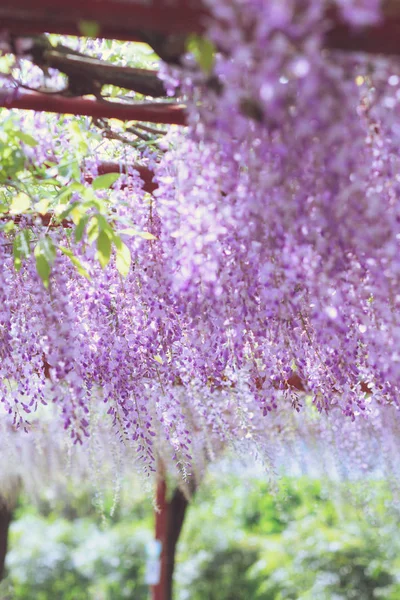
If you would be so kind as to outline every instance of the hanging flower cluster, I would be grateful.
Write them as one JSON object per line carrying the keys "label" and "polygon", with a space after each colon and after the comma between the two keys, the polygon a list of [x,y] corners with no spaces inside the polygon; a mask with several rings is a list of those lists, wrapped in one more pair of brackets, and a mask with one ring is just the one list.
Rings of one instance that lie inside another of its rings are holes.
{"label": "hanging flower cluster", "polygon": [[[349,417],[365,407],[365,397],[370,393],[388,403],[397,403],[399,382],[398,333],[398,245],[400,237],[398,210],[398,66],[390,61],[346,56],[322,49],[327,26],[324,2],[213,2],[215,17],[208,33],[217,50],[213,74],[219,85],[205,73],[202,85],[186,87],[191,99],[191,135],[185,144],[175,145],[160,167],[158,196],[164,231],[175,266],[174,285],[187,299],[186,306],[201,315],[205,331],[212,331],[220,350],[231,347],[228,360],[233,368],[251,364],[250,384],[266,411],[279,405],[278,392],[288,386],[295,372],[321,411],[336,406]],[[377,3],[339,3],[345,18],[356,24],[366,18],[377,19]]]}
{"label": "hanging flower cluster", "polygon": [[[213,15],[206,35],[216,50],[212,67],[200,70],[189,55],[184,67],[163,75],[188,97],[189,127],[185,133],[172,132],[161,142],[161,159],[148,150],[141,159],[153,168],[158,189],[150,196],[134,169],[119,178],[106,202],[116,223],[135,223],[116,234],[104,217],[102,192],[87,200],[90,209],[76,218],[83,187],[75,186],[69,208],[78,232],[24,220],[34,239],[52,239],[52,272],[44,288],[37,272],[39,256],[27,257],[17,273],[10,252],[10,231],[0,231],[0,386],[2,401],[18,425],[26,426],[27,415],[50,398],[59,404],[73,439],[82,443],[90,428],[90,401],[104,401],[113,428],[123,441],[136,446],[139,459],[152,470],[159,452],[185,474],[229,442],[249,439],[270,450],[275,436],[293,426],[300,431],[306,395],[323,417],[354,425],[354,439],[379,429],[387,413],[396,422],[400,383],[399,262],[400,219],[399,130],[400,70],[392,60],[345,56],[323,48],[327,28],[326,3],[309,0],[220,0],[210,3]],[[378,1],[337,1],[342,17],[355,27],[379,19]],[[33,165],[53,163],[69,139],[53,140],[38,128],[39,145],[26,152]],[[103,153],[92,153],[86,167],[94,178]],[[77,276],[76,260],[87,277]],[[293,409],[299,412],[299,425],[294,425]],[[328,440],[328,429],[314,427]]]}

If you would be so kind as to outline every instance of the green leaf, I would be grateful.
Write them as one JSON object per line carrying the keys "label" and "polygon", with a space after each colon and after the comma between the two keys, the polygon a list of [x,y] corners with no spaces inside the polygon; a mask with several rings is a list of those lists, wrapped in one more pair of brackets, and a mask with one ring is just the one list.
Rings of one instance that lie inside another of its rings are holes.
{"label": "green leaf", "polygon": [[51,271],[50,265],[46,259],[42,254],[38,254],[35,258],[36,258],[36,268],[38,273],[42,280],[43,284],[46,289],[49,287],[49,279]]}
{"label": "green leaf", "polygon": [[114,239],[116,247],[116,267],[119,273],[125,278],[129,273],[131,265],[131,254],[129,248],[122,241],[117,235]]}
{"label": "green leaf", "polygon": [[126,235],[131,237],[134,236],[142,237],[143,239],[152,240],[157,240],[156,236],[155,236],[149,232],[145,231],[140,231],[133,228],[127,228],[118,232],[121,234]]}
{"label": "green leaf", "polygon": [[79,242],[82,240],[85,228],[89,220],[89,215],[84,215],[80,220],[77,225],[75,229],[75,242]]}
{"label": "green leaf", "polygon": [[145,231],[138,231],[136,235],[144,239],[149,240],[155,240],[157,239],[156,236],[155,236],[149,232]]}
{"label": "green leaf", "polygon": [[30,255],[30,239],[31,235],[29,230],[25,229],[18,233],[14,239],[13,246],[14,267],[18,272],[21,268],[22,264],[22,260]]}
{"label": "green leaf", "polygon": [[69,131],[71,136],[71,142],[75,147],[75,156],[82,154],[87,154],[89,150],[85,135],[79,125],[77,121],[72,121],[68,126]]}
{"label": "green leaf", "polygon": [[72,210],[70,212],[70,216],[75,225],[77,226],[82,218],[85,216],[87,211],[89,207],[83,204],[79,203],[75,203],[71,206],[73,206]]}
{"label": "green leaf", "polygon": [[76,208],[75,203],[70,205],[69,204],[68,208],[61,212],[59,210],[60,207],[56,207],[55,212],[55,213],[57,217],[60,222],[66,219],[70,216],[72,211]]}
{"label": "green leaf", "polygon": [[111,226],[108,222],[106,218],[101,214],[97,213],[95,216],[97,220],[100,231],[104,231],[108,233],[109,237],[113,237],[114,234]]}
{"label": "green leaf", "polygon": [[214,65],[215,53],[215,47],[213,43],[206,38],[194,34],[189,37],[187,43],[187,48],[190,53],[192,53],[197,62],[201,68],[205,73],[210,74],[212,70]]}
{"label": "green leaf", "polygon": [[94,216],[92,217],[91,217],[88,223],[87,231],[87,235],[88,243],[91,244],[96,240],[99,234],[99,226],[98,221]]}
{"label": "green leaf", "polygon": [[42,215],[45,215],[47,212],[50,204],[50,200],[46,198],[42,199],[34,205],[34,209]]}
{"label": "green leaf", "polygon": [[10,74],[12,69],[12,65],[10,62],[10,56],[4,56],[0,58],[0,72],[3,74]]}
{"label": "green leaf", "polygon": [[[88,210],[90,208],[95,208],[101,215],[107,214],[107,207],[106,203],[103,199],[94,197],[94,193],[93,190],[91,190],[87,189],[87,192],[91,192],[93,195],[93,197],[89,199],[86,199],[85,203],[84,203]],[[86,196],[89,194],[85,194]]]}
{"label": "green leaf", "polygon": [[52,264],[55,258],[56,254],[56,250],[54,244],[52,240],[49,236],[45,237],[39,241],[38,246],[40,246],[42,254],[46,257],[46,260],[50,263],[48,264]]}
{"label": "green leaf", "polygon": [[53,178],[51,178],[41,177],[41,185],[47,185],[57,187],[59,188],[62,187],[62,184],[57,180]]}
{"label": "green leaf", "polygon": [[60,163],[58,167],[58,171],[59,175],[63,177],[72,178],[76,180],[77,183],[80,178],[81,174],[80,165],[77,159],[73,159],[75,160],[70,160]]}
{"label": "green leaf", "polygon": [[75,256],[73,255],[69,257],[72,263],[76,268],[79,274],[89,280],[91,280],[91,278],[88,272],[82,264],[81,261]]}
{"label": "green leaf", "polygon": [[24,143],[30,146],[30,147],[34,147],[38,145],[38,142],[30,135],[26,133],[19,130],[15,130],[17,131],[14,131],[14,135]]}
{"label": "green leaf", "polygon": [[1,228],[6,234],[11,232],[12,231],[16,228],[14,221],[10,220],[1,227]]}
{"label": "green leaf", "polygon": [[73,192],[77,192],[81,194],[82,194],[85,189],[84,185],[78,182],[73,182],[73,183],[63,188],[57,196],[56,198],[58,202],[63,203],[64,203],[68,202]]}
{"label": "green leaf", "polygon": [[25,212],[29,209],[31,205],[31,201],[28,195],[22,192],[14,196],[11,203],[9,212],[14,215],[21,214]]}
{"label": "green leaf", "polygon": [[15,238],[13,244],[13,250],[14,268],[15,268],[17,272],[21,269],[22,263],[21,256],[18,244],[17,238]]}
{"label": "green leaf", "polygon": [[75,256],[71,250],[62,246],[59,246],[60,251],[69,258],[71,262],[76,268],[79,274],[86,278],[86,279],[90,280],[91,278],[87,270],[83,265],[79,259]]}
{"label": "green leaf", "polygon": [[30,255],[30,246],[31,234],[30,230],[26,229],[20,232],[15,238],[17,241],[20,253],[20,254],[26,258]]}
{"label": "green leaf", "polygon": [[120,176],[120,173],[106,173],[108,174],[101,175],[97,177],[93,180],[92,186],[94,190],[108,189],[115,183]]}
{"label": "green leaf", "polygon": [[56,255],[56,251],[52,239],[47,236],[39,241],[34,250],[34,254],[36,261],[36,265],[37,271],[42,280],[45,288],[47,289],[49,285],[49,279],[51,271],[51,266],[54,260]]}
{"label": "green leaf", "polygon": [[111,254],[111,241],[109,237],[105,231],[100,231],[100,232],[97,238],[97,257],[102,268],[105,268],[108,264],[110,260]]}
{"label": "green leaf", "polygon": [[35,248],[34,253],[36,261],[36,268],[39,275],[42,280],[43,284],[46,289],[49,287],[49,279],[51,271],[51,267],[49,262],[43,253],[39,243]]}

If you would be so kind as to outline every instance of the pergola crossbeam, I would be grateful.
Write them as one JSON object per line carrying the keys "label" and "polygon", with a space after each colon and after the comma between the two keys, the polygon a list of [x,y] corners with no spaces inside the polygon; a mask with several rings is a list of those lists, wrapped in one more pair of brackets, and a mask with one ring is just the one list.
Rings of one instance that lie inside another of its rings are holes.
{"label": "pergola crossbeam", "polygon": [[76,35],[85,35],[89,22],[97,25],[96,36],[124,40],[138,40],[137,32],[141,30],[162,32],[174,34],[184,32],[201,30],[205,12],[198,0],[153,0],[149,2],[138,0],[70,0],[66,2],[58,0],[17,0],[13,1],[5,0],[0,4],[0,27],[17,33],[41,33],[46,32]]}
{"label": "pergola crossbeam", "polygon": [[68,97],[52,94],[28,91],[23,89],[2,89],[0,93],[0,106],[10,109],[20,109],[54,113],[88,116],[98,119],[109,118],[119,119],[123,121],[131,120],[155,123],[186,125],[186,108],[183,104],[166,103],[134,103],[111,102],[103,100],[95,100],[79,97]]}
{"label": "pergola crossbeam", "polygon": [[[38,0],[34,3],[30,0],[2,0],[0,7],[0,30],[7,30],[19,35],[41,33],[45,32],[74,35],[88,35],[88,31],[93,31],[93,36],[113,39],[139,41],[144,39],[142,34],[156,33],[173,35],[192,32],[201,33],[207,22],[207,12],[200,0],[71,0],[67,3],[60,0]],[[379,24],[353,29],[344,24],[337,15],[331,12],[326,16],[329,23],[326,39],[326,46],[330,48],[379,54],[400,55],[400,0],[384,0],[382,9],[384,17]]]}

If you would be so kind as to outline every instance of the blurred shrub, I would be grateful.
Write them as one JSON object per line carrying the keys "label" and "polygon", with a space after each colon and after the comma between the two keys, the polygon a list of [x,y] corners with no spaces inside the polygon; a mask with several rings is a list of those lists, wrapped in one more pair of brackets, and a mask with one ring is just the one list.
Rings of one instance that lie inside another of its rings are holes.
{"label": "blurred shrub", "polygon": [[[271,495],[269,485],[259,480],[243,482],[242,477],[233,475],[215,476],[211,473],[206,485],[201,488],[189,509],[177,556],[175,600],[398,600],[400,596],[400,540],[397,535],[399,514],[384,483],[370,483],[359,491],[354,484],[351,495],[338,494],[338,487],[326,488],[319,482],[303,479],[283,481],[276,495]],[[83,503],[82,513],[77,503],[73,512],[75,518],[69,520],[47,509],[45,518],[27,506],[19,509],[20,518],[12,524],[11,549],[6,560],[10,577],[0,588],[0,600],[120,600],[125,599],[148,600],[148,590],[144,582],[145,546],[152,536],[150,502],[146,499],[147,510],[133,503],[105,526],[100,526],[98,515],[89,519],[87,501]]]}
{"label": "blurred shrub", "polygon": [[104,529],[87,519],[79,519],[72,521],[57,519],[50,523],[39,516],[27,515],[13,524],[12,531],[11,549],[7,557],[7,564],[10,574],[9,579],[13,588],[12,600],[120,600],[128,598],[147,599],[147,587],[144,583],[145,546],[151,536],[150,531],[141,529],[124,522]]}
{"label": "blurred shrub", "polygon": [[[246,577],[247,572],[257,559],[258,555],[257,548],[248,547],[246,544],[230,546],[224,550],[218,550],[211,548],[209,552],[199,552],[192,562],[189,557],[185,566],[187,580],[184,586],[181,576],[181,584],[178,589],[177,597],[181,600],[247,600],[255,598],[257,587],[257,581]],[[192,577],[188,577],[191,571]]]}
{"label": "blurred shrub", "polygon": [[383,483],[352,484],[347,488],[337,484],[326,486],[315,480],[300,479],[283,481],[277,493],[272,496],[266,483],[255,481],[242,485],[233,476],[221,482],[213,481],[213,494],[203,491],[190,511],[180,548],[177,572],[177,600],[244,600],[368,600],[373,599],[398,600],[400,596],[400,540],[397,535],[399,514],[388,487]]}
{"label": "blurred shrub", "polygon": [[[249,578],[260,582],[257,592],[253,595],[254,600],[306,600],[336,600],[345,599],[368,600],[380,597],[391,598],[390,593],[394,592],[399,564],[391,559],[388,552],[387,540],[382,539],[381,532],[353,523],[344,522],[339,526],[328,526],[319,518],[311,517],[293,524],[280,536],[275,536],[260,554],[260,558],[246,574]],[[378,596],[379,589],[384,595]]]}

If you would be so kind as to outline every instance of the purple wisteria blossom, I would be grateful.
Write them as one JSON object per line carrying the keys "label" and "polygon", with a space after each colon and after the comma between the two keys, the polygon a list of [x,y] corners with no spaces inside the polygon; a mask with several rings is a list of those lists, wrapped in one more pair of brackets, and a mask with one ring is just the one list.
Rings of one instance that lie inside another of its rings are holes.
{"label": "purple wisteria blossom", "polygon": [[[120,177],[111,194],[98,192],[96,199],[109,198],[115,220],[133,222],[140,235],[120,234],[132,257],[126,278],[117,271],[115,254],[106,268],[100,268],[88,230],[77,242],[66,230],[45,232],[76,253],[90,278],[79,277],[67,254],[56,253],[48,290],[41,283],[32,257],[15,272],[7,232],[0,231],[0,387],[2,399],[15,423],[28,428],[29,414],[50,398],[60,406],[64,425],[76,443],[90,435],[91,402],[105,402],[111,428],[124,443],[135,446],[139,462],[152,471],[161,452],[166,463],[177,465],[184,477],[230,443],[253,441],[269,455],[289,431],[330,444],[334,437],[346,456],[350,444],[361,469],[370,464],[364,440],[371,438],[377,448],[387,426],[397,432],[400,383],[400,163],[400,69],[394,60],[329,51],[324,48],[328,3],[315,0],[211,0],[207,36],[216,49],[212,77],[187,56],[183,68],[164,68],[162,76],[172,90],[178,87],[188,100],[188,130],[171,130],[157,148],[140,153],[139,159],[154,170],[158,190],[149,195],[134,168]],[[75,160],[66,150],[77,134],[69,118],[58,124],[36,114],[33,124],[39,144],[25,151],[29,166],[62,160],[66,166]],[[335,4],[343,18],[354,28],[380,20],[378,1],[337,0]],[[90,175],[96,176],[98,163],[116,148],[94,139],[86,152],[79,137],[76,147]],[[43,233],[43,224],[27,224],[39,238]],[[125,148],[122,154],[136,162],[135,150]],[[90,130],[90,122],[81,120],[82,129]],[[346,436],[333,434],[342,426]]]}

